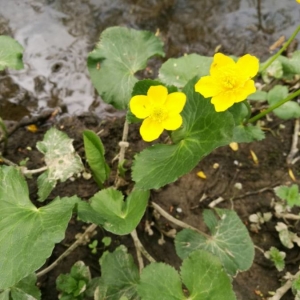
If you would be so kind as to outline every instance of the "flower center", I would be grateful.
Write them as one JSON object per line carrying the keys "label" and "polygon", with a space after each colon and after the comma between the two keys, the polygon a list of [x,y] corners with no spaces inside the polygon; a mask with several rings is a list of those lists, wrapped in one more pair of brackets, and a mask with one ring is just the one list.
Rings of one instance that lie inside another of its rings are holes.
{"label": "flower center", "polygon": [[167,117],[167,111],[162,107],[154,107],[150,116],[150,118],[157,122],[161,122],[160,123],[164,121]]}
{"label": "flower center", "polygon": [[231,77],[232,76],[228,76],[224,78],[224,85],[226,88],[231,89],[235,87],[236,83],[236,82],[235,78]]}

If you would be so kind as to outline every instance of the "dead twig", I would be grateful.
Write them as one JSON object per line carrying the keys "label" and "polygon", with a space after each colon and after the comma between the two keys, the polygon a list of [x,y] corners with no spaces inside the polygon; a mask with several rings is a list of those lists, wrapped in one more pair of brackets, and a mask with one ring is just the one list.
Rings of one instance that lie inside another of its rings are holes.
{"label": "dead twig", "polygon": [[137,234],[136,230],[134,230],[131,232],[131,236],[134,242],[136,248],[138,263],[139,263],[139,267],[140,273],[144,267],[143,258],[142,260],[141,254],[143,254],[146,259],[150,262],[156,262],[156,261],[146,250],[140,241]]}
{"label": "dead twig", "polygon": [[270,300],[280,300],[292,286],[293,280],[299,276],[300,276],[300,271],[293,275],[292,275],[288,273],[286,277],[287,277],[287,280],[285,284],[276,290],[275,294],[271,297],[267,299]]}
{"label": "dead twig", "polygon": [[289,165],[294,164],[298,159],[299,161],[299,157],[294,159],[295,156],[298,152],[299,151],[298,146],[297,148],[298,143],[300,124],[299,118],[295,120],[294,131],[293,135],[291,148],[290,152],[287,157],[286,160],[287,164]]}
{"label": "dead twig", "polygon": [[195,231],[196,231],[202,235],[203,235],[208,238],[210,238],[210,236],[194,227],[186,223],[175,218],[171,215],[169,214],[157,204],[155,202],[151,202],[151,204],[157,212],[169,221],[180,227],[187,229],[191,229]]}

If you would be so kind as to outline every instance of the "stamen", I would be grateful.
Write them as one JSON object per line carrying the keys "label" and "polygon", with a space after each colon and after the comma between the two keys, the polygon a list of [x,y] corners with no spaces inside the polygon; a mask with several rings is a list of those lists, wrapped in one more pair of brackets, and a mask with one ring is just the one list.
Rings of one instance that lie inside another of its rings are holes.
{"label": "stamen", "polygon": [[153,120],[157,122],[161,122],[163,121],[167,118],[167,114],[166,110],[162,107],[155,107],[155,109],[154,107],[150,116]]}

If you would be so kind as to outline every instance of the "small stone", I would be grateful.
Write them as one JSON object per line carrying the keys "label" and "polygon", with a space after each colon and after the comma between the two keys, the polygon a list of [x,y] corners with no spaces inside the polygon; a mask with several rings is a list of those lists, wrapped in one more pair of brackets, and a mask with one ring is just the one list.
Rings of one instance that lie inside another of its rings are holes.
{"label": "small stone", "polygon": [[241,183],[239,182],[238,182],[234,184],[234,187],[239,190],[242,190],[243,187]]}
{"label": "small stone", "polygon": [[182,213],[182,209],[179,207],[177,207],[176,210],[178,213]]}

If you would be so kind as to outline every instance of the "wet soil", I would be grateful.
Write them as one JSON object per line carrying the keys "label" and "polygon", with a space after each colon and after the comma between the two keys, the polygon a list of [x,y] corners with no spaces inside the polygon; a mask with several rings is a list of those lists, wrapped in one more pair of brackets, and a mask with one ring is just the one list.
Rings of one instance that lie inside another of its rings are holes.
{"label": "wet soil", "polygon": [[[266,124],[266,139],[261,142],[257,142],[250,144],[239,144],[239,151],[234,151],[228,146],[217,149],[201,161],[196,168],[176,182],[165,187],[151,192],[151,200],[157,203],[164,209],[180,220],[207,232],[202,217],[203,210],[209,207],[209,203],[221,196],[225,199],[216,207],[234,209],[244,223],[250,230],[249,215],[255,213],[272,211],[270,205],[272,200],[275,196],[272,187],[280,185],[290,185],[292,181],[288,174],[288,168],[285,156],[289,153],[293,131],[293,121],[282,121],[275,118]],[[35,147],[37,141],[42,139],[46,130],[52,126],[64,131],[73,139],[76,150],[84,157],[82,134],[83,129],[90,129],[96,132],[103,130],[101,137],[106,149],[106,157],[113,170],[116,170],[116,164],[111,162],[119,151],[118,143],[121,139],[122,129],[124,120],[120,118],[115,118],[103,120],[94,115],[82,115],[78,117],[59,117],[38,125],[39,130],[35,134],[29,131],[24,127],[19,128],[9,139],[5,157],[17,163],[24,159],[29,158],[27,166],[31,169],[43,166],[42,156]],[[267,251],[272,245],[287,253],[287,264],[284,271],[278,272],[272,264],[257,249],[253,265],[248,271],[238,274],[232,283],[238,300],[251,300],[266,299],[268,292],[276,290],[280,285],[280,280],[287,270],[292,273],[297,273],[300,258],[298,249],[286,249],[281,245],[275,227],[277,220],[274,216],[271,221],[263,225],[259,232],[250,232],[254,244],[258,247]],[[41,289],[43,300],[49,300],[58,299],[58,293],[55,288],[55,280],[59,274],[69,272],[72,265],[79,260],[83,260],[90,268],[93,276],[100,276],[98,261],[105,249],[100,240],[105,236],[111,236],[113,240],[109,250],[113,250],[116,246],[123,244],[127,246],[131,254],[135,257],[135,249],[130,236],[114,236],[98,227],[96,235],[92,238],[98,240],[97,254],[92,254],[87,245],[83,245],[78,248],[66,258],[53,270],[39,279],[38,284]],[[156,219],[153,214],[153,209],[149,207],[142,221],[137,228],[139,237],[151,255],[158,261],[165,262],[179,268],[180,261],[175,252],[172,238],[164,236],[164,244],[160,246],[161,233],[174,228],[181,230],[162,218]],[[87,200],[97,192],[98,188],[93,179],[87,180],[80,178],[74,182],[70,181],[59,184],[51,194],[49,200],[57,196],[71,196],[76,194],[83,199]],[[52,255],[47,261],[43,268],[50,264],[75,241],[75,235],[83,231],[87,225],[77,220],[75,215],[70,222],[64,239],[60,244],[56,245]],[[126,158],[130,167],[133,154],[147,146],[139,137],[138,125],[130,125],[128,141],[130,145],[126,154]],[[37,206],[36,195],[37,190],[35,178],[28,180],[31,199]],[[126,182],[121,188],[124,193],[131,188],[130,173],[126,172]],[[146,230],[146,222],[152,223],[153,235],[149,235]],[[291,167],[295,175],[299,179],[299,163]],[[205,172],[207,179],[201,179],[195,174],[201,170]],[[254,151],[257,156],[259,163],[253,161],[250,150]],[[295,299],[289,292],[281,299],[286,300]],[[115,172],[113,171],[109,184],[113,184]],[[243,188],[239,190],[235,186],[239,182]],[[299,232],[299,227],[296,223],[294,231]],[[216,163],[220,164],[218,168],[213,168]]]}
{"label": "wet soil", "polygon": [[[61,107],[62,114],[45,122],[38,122],[38,132],[32,133],[22,126],[10,137],[4,156],[17,163],[29,157],[27,165],[30,170],[43,166],[42,156],[36,149],[36,142],[42,139],[47,129],[54,126],[64,131],[73,139],[76,150],[84,157],[82,131],[89,128],[97,132],[103,129],[101,136],[106,149],[106,156],[114,171],[117,164],[111,162],[119,151],[118,144],[121,138],[124,119],[113,108],[103,103],[92,87],[86,68],[86,57],[97,41],[100,33],[107,27],[119,25],[139,29],[146,29],[155,32],[159,29],[160,36],[165,43],[166,58],[180,56],[186,53],[198,53],[204,55],[212,55],[217,47],[224,53],[239,55],[250,53],[264,59],[270,55],[269,48],[281,35],[290,36],[300,20],[300,10],[295,1],[263,0],[259,9],[255,0],[163,0],[142,1],[138,0],[30,0],[26,1],[10,0],[0,0],[1,9],[0,16],[0,34],[7,34],[16,38],[25,48],[24,56],[25,70],[0,72],[0,115],[7,123],[8,129],[25,116],[38,115],[48,107]],[[203,211],[213,201],[221,197],[225,199],[218,207],[234,208],[246,226],[250,228],[248,217],[251,213],[271,211],[270,204],[274,196],[273,187],[282,184],[291,184],[285,157],[289,153],[293,131],[293,121],[284,122],[274,118],[266,126],[266,139],[261,142],[240,145],[239,151],[234,152],[228,147],[219,148],[202,160],[194,170],[174,183],[159,190],[151,192],[151,199],[176,217],[195,227],[207,231],[201,216]],[[263,225],[259,232],[250,232],[254,245],[267,251],[272,245],[287,253],[287,264],[284,271],[278,272],[260,251],[256,250],[255,260],[249,271],[240,274],[232,281],[238,300],[255,300],[267,298],[268,291],[273,291],[281,285],[280,280],[286,271],[297,273],[300,259],[298,249],[284,249],[279,240],[275,227],[277,219],[273,217],[271,221]],[[72,265],[82,259],[90,268],[93,276],[99,276],[100,272],[98,261],[104,250],[101,240],[104,236],[113,236],[110,250],[123,243],[135,257],[135,249],[130,236],[117,237],[99,228],[93,239],[98,239],[99,246],[96,254],[92,254],[87,244],[78,248],[59,264],[55,269],[39,279],[38,284],[41,288],[43,300],[57,300],[58,294],[55,288],[55,280],[59,274],[69,272]],[[176,256],[172,238],[164,237],[165,243],[160,246],[161,232],[175,227],[162,218],[156,219],[150,206],[138,228],[138,235],[148,251],[156,260],[168,263],[178,268],[181,260]],[[99,189],[93,181],[81,178],[59,184],[51,194],[49,200],[58,196],[71,196],[76,194],[83,199],[89,199]],[[76,234],[84,231],[86,224],[78,221],[75,215],[70,222],[64,240],[57,245],[44,267],[50,264],[75,241]],[[135,153],[147,146],[140,138],[137,125],[131,125],[129,135],[130,146],[125,154],[129,166]],[[28,181],[32,201],[38,206],[36,182],[34,178]],[[129,171],[122,189],[124,193],[132,186]],[[298,183],[300,171],[299,162],[292,167]],[[145,230],[147,222],[153,222],[153,235],[149,235]],[[202,169],[208,177],[205,181],[195,174]],[[153,76],[162,60],[152,62]],[[253,162],[250,151],[254,151],[259,161],[258,165]],[[288,300],[295,299],[290,292],[281,299]],[[235,187],[236,182],[242,184],[241,191]],[[299,226],[294,224],[294,232],[299,232]],[[113,184],[115,171],[108,183]],[[216,162],[220,165],[216,170],[213,166]],[[142,73],[147,77],[151,73]]]}
{"label": "wet soil", "polygon": [[95,92],[88,75],[85,58],[97,42],[100,34],[106,28],[112,26],[126,26],[131,28],[147,30],[160,33],[160,37],[165,43],[165,60],[171,57],[179,57],[186,53],[197,53],[203,55],[213,55],[216,48],[226,54],[242,55],[249,52],[264,60],[270,55],[269,47],[283,35],[288,38],[297,27],[300,17],[299,5],[294,1],[270,0],[259,1],[253,0],[162,0],[143,1],[139,0],[36,0],[0,0],[0,34],[12,35],[24,48],[24,70],[0,72],[0,117],[10,115],[10,120],[20,120],[21,116],[37,113],[46,108],[60,106],[63,112],[77,115],[87,111],[91,111],[102,117],[116,115],[116,111],[104,103]]}

